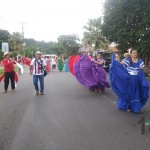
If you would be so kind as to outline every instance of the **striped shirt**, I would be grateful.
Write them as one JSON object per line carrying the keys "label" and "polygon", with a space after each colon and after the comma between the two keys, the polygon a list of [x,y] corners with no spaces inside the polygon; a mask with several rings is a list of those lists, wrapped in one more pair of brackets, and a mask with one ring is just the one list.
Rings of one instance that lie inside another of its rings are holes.
{"label": "striped shirt", "polygon": [[137,75],[140,69],[140,67],[144,66],[144,62],[140,59],[139,58],[137,62],[131,62],[131,59],[129,58],[125,58],[124,60],[123,58],[124,66],[127,70],[129,74],[133,75]]}
{"label": "striped shirt", "polygon": [[[30,64],[32,67],[33,65],[33,75],[43,75],[44,73],[44,66],[46,66],[47,65],[45,60],[43,58],[39,59],[37,59],[33,58]],[[37,63],[37,61],[38,61],[38,62]]]}

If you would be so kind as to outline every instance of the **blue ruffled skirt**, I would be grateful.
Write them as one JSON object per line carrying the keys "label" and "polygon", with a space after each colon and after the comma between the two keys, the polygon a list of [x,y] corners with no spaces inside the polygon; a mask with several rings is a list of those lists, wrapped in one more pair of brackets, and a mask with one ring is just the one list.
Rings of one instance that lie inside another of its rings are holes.
{"label": "blue ruffled skirt", "polygon": [[139,70],[139,71],[138,75],[130,75],[127,71],[123,66],[123,65],[118,62],[117,60],[113,60],[111,64],[110,71],[110,81],[112,89],[114,92],[118,97],[118,102],[117,100],[118,107],[119,109],[124,110],[130,109],[131,111],[136,112],[140,112],[141,108],[145,105],[148,99],[149,95],[149,86],[144,74],[142,70]]}

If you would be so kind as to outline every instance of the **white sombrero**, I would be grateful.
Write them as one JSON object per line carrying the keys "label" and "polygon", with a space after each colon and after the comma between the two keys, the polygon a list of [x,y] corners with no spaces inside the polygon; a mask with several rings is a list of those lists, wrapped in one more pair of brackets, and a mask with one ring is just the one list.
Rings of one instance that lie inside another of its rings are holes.
{"label": "white sombrero", "polygon": [[4,52],[3,58],[4,57],[7,55],[11,55],[10,54],[9,52]]}
{"label": "white sombrero", "polygon": [[38,54],[43,54],[39,51],[38,50],[35,54],[35,55]]}

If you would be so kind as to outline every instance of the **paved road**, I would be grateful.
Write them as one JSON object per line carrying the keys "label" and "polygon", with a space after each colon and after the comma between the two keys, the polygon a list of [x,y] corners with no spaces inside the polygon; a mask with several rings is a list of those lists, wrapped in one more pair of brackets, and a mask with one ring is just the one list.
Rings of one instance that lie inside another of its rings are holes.
{"label": "paved road", "polygon": [[[17,89],[15,93],[11,92],[4,94],[0,93],[0,150],[150,150],[150,133],[147,126],[145,135],[141,135],[140,126],[136,124],[140,118],[144,115],[150,120],[150,101],[143,109],[147,114],[137,114],[120,111],[116,108],[116,96],[112,93],[111,89],[106,90],[106,92],[102,94],[93,93],[83,86],[79,84],[75,78],[70,73],[60,72],[53,72],[45,78],[45,96],[36,96],[32,83],[32,78],[26,70],[25,74],[20,76],[20,77]],[[0,90],[3,91],[3,82],[0,85]]]}

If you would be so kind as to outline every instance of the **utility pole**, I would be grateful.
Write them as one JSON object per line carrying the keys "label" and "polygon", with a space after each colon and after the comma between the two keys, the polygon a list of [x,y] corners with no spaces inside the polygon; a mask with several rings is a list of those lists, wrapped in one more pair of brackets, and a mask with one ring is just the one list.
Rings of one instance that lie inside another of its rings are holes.
{"label": "utility pole", "polygon": [[24,34],[24,26],[25,22],[18,22],[21,23],[22,30],[23,42],[23,44],[22,42],[24,56],[25,56],[25,47]]}

